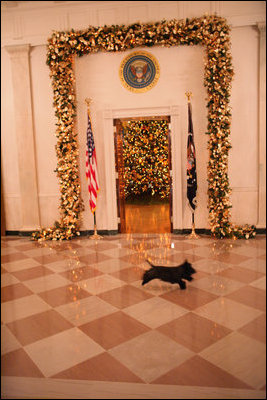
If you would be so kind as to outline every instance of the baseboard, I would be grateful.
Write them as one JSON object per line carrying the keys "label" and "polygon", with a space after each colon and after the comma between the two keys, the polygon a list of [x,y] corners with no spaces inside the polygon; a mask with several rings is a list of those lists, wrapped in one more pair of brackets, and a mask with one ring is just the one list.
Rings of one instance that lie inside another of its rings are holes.
{"label": "baseboard", "polygon": [[265,234],[266,236],[266,228],[256,228],[256,234]]}
{"label": "baseboard", "polygon": [[[190,234],[192,231],[192,229],[173,229],[173,234],[182,235]],[[195,233],[198,234],[200,234],[211,235],[211,231],[208,229],[195,229]]]}
{"label": "baseboard", "polygon": [[[116,235],[119,233],[118,230],[97,230],[97,234],[105,236]],[[94,234],[94,230],[88,230],[84,231],[80,231],[80,236],[89,236]]]}
{"label": "baseboard", "polygon": [[[36,231],[8,231],[10,230],[6,231],[4,236],[18,236],[29,237]],[[105,236],[116,235],[119,233],[118,230],[100,230],[96,232],[101,236]],[[190,229],[174,229],[172,233],[178,235],[184,235],[189,234],[193,231]],[[195,234],[211,235],[211,231],[208,229],[195,229]],[[85,231],[80,231],[80,235],[81,237],[93,235],[94,234],[94,230],[87,230]],[[266,228],[256,228],[256,234],[259,235],[261,234],[266,235]]]}

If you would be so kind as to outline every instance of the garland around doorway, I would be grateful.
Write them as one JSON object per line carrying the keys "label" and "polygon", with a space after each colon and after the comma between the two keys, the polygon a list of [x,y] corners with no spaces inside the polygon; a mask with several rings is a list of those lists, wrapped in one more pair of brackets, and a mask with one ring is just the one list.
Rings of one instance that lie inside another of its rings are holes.
{"label": "garland around doorway", "polygon": [[233,225],[230,220],[231,216],[230,190],[228,175],[228,153],[231,147],[229,138],[230,134],[231,112],[229,104],[233,74],[232,59],[230,49],[230,29],[225,19],[215,15],[206,15],[200,18],[155,22],[157,23],[137,23],[130,25],[117,25],[98,27],[91,26],[86,30],[54,32],[48,40],[47,63],[50,69],[54,99],[54,106],[57,123],[56,135],[57,139],[56,149],[57,159],[57,167],[55,171],[59,179],[61,195],[59,208],[61,216],[60,221],[56,221],[52,228],[44,228],[32,234],[32,238],[38,240],[50,239],[54,240],[69,239],[79,234],[79,228],[81,220],[81,214],[84,208],[81,191],[78,167],[78,143],[74,123],[76,115],[76,99],[74,86],[75,78],[73,67],[74,57],[103,51],[112,52],[119,52],[138,47],[192,45],[205,45],[204,85],[207,90],[208,123],[207,127],[209,158],[207,174],[208,186],[208,198],[209,220],[212,235],[221,238],[249,238],[255,236],[255,227],[250,225],[240,226]]}

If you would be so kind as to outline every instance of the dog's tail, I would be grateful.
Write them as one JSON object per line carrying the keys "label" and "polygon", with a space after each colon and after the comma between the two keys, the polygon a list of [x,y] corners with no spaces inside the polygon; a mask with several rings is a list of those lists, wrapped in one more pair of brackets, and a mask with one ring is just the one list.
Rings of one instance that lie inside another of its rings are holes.
{"label": "dog's tail", "polygon": [[149,266],[153,266],[151,267],[155,266],[148,260],[150,259],[146,259],[147,263],[151,265]]}

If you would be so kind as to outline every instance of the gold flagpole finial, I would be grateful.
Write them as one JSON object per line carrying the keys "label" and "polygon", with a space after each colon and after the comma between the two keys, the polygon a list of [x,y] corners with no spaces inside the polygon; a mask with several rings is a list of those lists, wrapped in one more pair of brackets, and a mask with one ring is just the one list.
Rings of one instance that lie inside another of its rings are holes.
{"label": "gold flagpole finial", "polygon": [[90,104],[92,103],[92,99],[90,98],[85,98],[85,103],[87,104],[87,108],[89,115],[90,113]]}
{"label": "gold flagpole finial", "polygon": [[92,103],[92,99],[90,98],[85,98],[85,102],[89,108],[91,101]]}
{"label": "gold flagpole finial", "polygon": [[85,102],[87,105],[87,111],[89,118],[90,116],[90,104],[92,103],[92,99],[90,98],[85,98]]}
{"label": "gold flagpole finial", "polygon": [[187,95],[188,102],[190,102],[190,98],[192,97],[192,92],[185,92],[186,97]]}

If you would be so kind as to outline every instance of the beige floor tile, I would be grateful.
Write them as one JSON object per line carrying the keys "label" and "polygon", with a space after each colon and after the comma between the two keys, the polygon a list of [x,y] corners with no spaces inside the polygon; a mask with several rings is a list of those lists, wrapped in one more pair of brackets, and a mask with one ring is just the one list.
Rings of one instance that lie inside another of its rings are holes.
{"label": "beige floor tile", "polygon": [[249,322],[256,318],[263,313],[260,311],[237,302],[226,298],[221,297],[217,299],[194,310],[195,313],[199,315],[214,321],[230,329],[238,329]]}
{"label": "beige floor tile", "polygon": [[124,382],[140,383],[143,382],[141,378],[138,377],[122,364],[108,353],[101,353],[101,354],[91,358],[53,376],[53,378],[59,378],[70,379],[95,381]]}
{"label": "beige floor tile", "polygon": [[80,261],[68,259],[66,259],[62,258],[64,259],[55,262],[49,263],[46,267],[53,271],[57,273],[68,271],[76,268],[84,266],[85,264],[80,262]]}
{"label": "beige floor tile", "polygon": [[133,266],[131,263],[126,262],[119,258],[119,259],[114,258],[114,259],[106,261],[101,262],[97,264],[92,264],[92,266],[103,273],[111,273],[115,272],[120,271],[125,268],[129,268]]}
{"label": "beige floor tile", "polygon": [[266,345],[266,313],[263,313],[262,315],[245,325],[240,328],[239,331],[241,333],[247,335],[252,338],[260,341]]}
{"label": "beige floor tile", "polygon": [[27,353],[42,372],[46,378],[62,371],[105,351],[100,345],[95,342],[77,328],[75,326],[74,328],[67,330],[26,346],[24,348]]}
{"label": "beige floor tile", "polygon": [[52,274],[50,275],[45,276],[38,278],[25,281],[24,280],[24,285],[26,286],[35,293],[39,293],[48,290],[54,289],[60,287],[65,286],[70,283],[70,281],[62,276],[56,274]]}
{"label": "beige floor tile", "polygon": [[148,383],[154,380],[171,369],[179,365],[194,355],[194,353],[158,332],[154,331],[150,331],[116,347],[110,350],[109,353],[129,368],[134,373],[146,382]]}
{"label": "beige floor tile", "polygon": [[233,292],[226,296],[229,299],[239,302],[243,304],[265,312],[266,310],[266,293],[264,290],[248,285],[245,286]]}
{"label": "beige floor tile", "polygon": [[[176,253],[172,252],[174,253],[169,253],[169,255],[164,255],[160,256],[158,255],[154,255],[146,257],[151,263],[157,266],[177,266],[184,262],[185,258],[182,254],[177,252]],[[146,270],[152,267],[147,263],[146,259],[144,263],[145,267]],[[173,259],[170,258],[173,257]]]}
{"label": "beige floor tile", "polygon": [[127,283],[129,283],[137,281],[142,279],[144,272],[143,268],[141,268],[137,266],[131,266],[133,267],[121,269],[122,270],[111,273],[110,274],[110,275],[123,281]]}
{"label": "beige floor tile", "polygon": [[68,285],[62,286],[52,289],[51,289],[38,293],[38,295],[52,307],[56,307],[65,304],[73,303],[82,299],[90,296],[90,293],[82,288],[79,283],[73,284],[75,283],[69,283]]}
{"label": "beige floor tile", "polygon": [[29,241],[27,242],[21,243],[15,246],[15,248],[19,251],[25,251],[38,249],[41,250],[44,248],[49,247],[51,246],[44,246],[37,242],[33,241]]}
{"label": "beige floor tile", "polygon": [[260,388],[264,385],[266,377],[266,346],[262,343],[237,332],[233,332],[218,342],[203,350],[200,354],[200,356],[217,366],[227,371],[239,379],[256,389]]}
{"label": "beige floor tile", "polygon": [[266,274],[266,260],[261,260],[258,258],[250,258],[250,259],[239,264],[239,267],[243,267],[249,269]]}
{"label": "beige floor tile", "polygon": [[24,260],[28,258],[23,252],[15,252],[17,253],[12,253],[5,255],[1,255],[1,262],[2,264],[6,264],[15,262]]}
{"label": "beige floor tile", "polygon": [[82,266],[84,267],[79,267],[63,272],[60,273],[60,275],[72,282],[78,282],[86,279],[93,278],[102,274],[103,273],[94,268],[90,266]]}
{"label": "beige floor tile", "polygon": [[[203,247],[210,246],[217,240],[212,239],[210,236],[202,234],[198,234],[199,238],[195,240],[194,239],[194,244],[196,247],[200,247],[205,246]],[[192,243],[192,239],[190,239],[189,240],[188,235],[173,235],[172,238],[176,240],[185,242],[186,243],[190,244]]]}
{"label": "beige floor tile", "polygon": [[88,291],[90,293],[95,295],[125,285],[125,282],[122,281],[107,274],[103,274],[103,275],[88,279],[80,281],[79,284],[80,282],[81,287]]}
{"label": "beige floor tile", "polygon": [[93,242],[90,248],[94,250],[94,251],[98,253],[106,250],[115,249],[117,248],[117,244],[113,242],[109,241],[108,241],[103,238],[103,240],[99,240],[93,241]]}
{"label": "beige floor tile", "polygon": [[1,275],[1,288],[7,286],[14,284],[19,282],[19,280],[14,276],[9,273],[4,273],[2,274]]}
{"label": "beige floor tile", "polygon": [[3,242],[7,244],[9,247],[13,247],[24,244],[29,244],[29,239],[25,237],[26,238],[18,237],[17,235],[14,235],[10,236],[1,238],[1,243]]}
{"label": "beige floor tile", "polygon": [[210,259],[202,259],[196,261],[193,266],[198,272],[198,270],[211,274],[215,274],[219,272],[229,268],[229,266],[227,263],[223,263],[223,262]]}
{"label": "beige floor tile", "polygon": [[243,284],[237,281],[232,280],[219,275],[213,274],[201,279],[190,282],[190,285],[196,288],[202,289],[219,296],[226,295],[242,287],[244,285]]}
{"label": "beige floor tile", "polygon": [[66,257],[67,258],[74,259],[82,256],[86,256],[90,257],[90,254],[94,254],[95,252],[93,248],[83,247],[78,247],[80,248],[68,249],[64,250],[61,252],[62,256]]}
{"label": "beige floor tile", "polygon": [[205,348],[216,342],[227,335],[231,333],[231,330],[212,321],[205,318],[199,316],[192,312],[190,312],[178,318],[173,320],[159,327],[157,330],[162,333],[174,340],[178,343],[195,352],[198,353]]}
{"label": "beige floor tile", "polygon": [[249,257],[254,258],[266,253],[266,249],[264,248],[259,247],[251,246],[251,242],[247,242],[248,244],[249,245],[240,246],[234,249],[233,252],[237,254],[243,255]]}
{"label": "beige floor tile", "polygon": [[128,248],[124,248],[117,246],[118,247],[114,247],[114,248],[102,251],[102,253],[109,256],[113,258],[119,258],[126,255],[136,254],[136,251]]}
{"label": "beige floor tile", "polygon": [[39,247],[34,249],[33,248],[29,250],[25,250],[23,251],[25,255],[29,256],[27,257],[32,257],[44,255],[55,255],[56,253],[57,252],[53,249],[48,247],[46,248]]}
{"label": "beige floor tile", "polygon": [[164,247],[156,247],[158,248],[148,249],[146,253],[149,258],[151,262],[156,264],[157,262],[161,263],[158,265],[163,265],[161,264],[167,262],[167,258],[170,256],[173,256],[177,254],[181,254],[175,249]]}
{"label": "beige floor tile", "polygon": [[266,276],[263,277],[250,283],[250,286],[252,286],[263,290],[266,291]]}
{"label": "beige floor tile", "polygon": [[33,267],[38,266],[41,264],[35,260],[30,258],[25,258],[27,259],[16,261],[15,261],[8,263],[2,263],[2,265],[6,271],[7,271],[11,273],[15,271],[24,270],[24,269]]}
{"label": "beige floor tile", "polygon": [[132,305],[138,303],[151,297],[150,294],[145,292],[139,288],[134,287],[131,285],[125,285],[118,288],[108,291],[99,294],[99,297],[116,307],[120,309],[123,309]]}
{"label": "beige floor tile", "polygon": [[86,323],[102,317],[108,315],[117,311],[117,308],[108,303],[101,299],[93,295],[92,296],[82,299],[78,301],[57,307],[56,310],[58,312],[66,319],[72,323],[73,325],[78,326],[82,325]]}
{"label": "beige floor tile", "polygon": [[110,261],[113,259],[111,257],[106,255],[101,252],[96,252],[98,251],[94,252],[93,252],[87,255],[79,256],[78,259],[86,265],[90,265],[99,263],[99,262],[111,260]]}
{"label": "beige floor tile", "polygon": [[15,248],[11,247],[3,247],[1,244],[1,256],[5,255],[14,254],[12,253],[16,253],[19,251]]}
{"label": "beige floor tile", "polygon": [[[209,387],[218,387],[233,388],[238,389],[243,388],[252,389],[249,385],[225,371],[213,364],[196,355],[183,363],[182,365],[177,367],[155,380],[153,383],[162,384],[171,384],[191,386],[198,387],[204,386]],[[192,371],[199,371],[196,373],[192,375]]]}
{"label": "beige floor tile", "polygon": [[244,283],[248,283],[253,282],[253,281],[258,279],[264,275],[265,274],[256,271],[250,270],[252,269],[241,268],[238,266],[234,266],[218,273],[218,275]]}
{"label": "beige floor tile", "polygon": [[158,279],[154,279],[156,280],[151,281],[147,284],[143,286],[142,285],[142,280],[139,280],[135,282],[132,282],[131,285],[139,289],[142,288],[143,291],[154,296],[159,296],[163,294],[177,290],[178,286],[177,285],[162,281]]}
{"label": "beige floor tile", "polygon": [[146,258],[148,258],[147,252],[142,250],[139,254],[139,252],[135,254],[134,253],[132,254],[121,257],[120,256],[120,260],[121,260],[127,263],[134,265],[139,265],[144,262]]}
{"label": "beige floor tile", "polygon": [[202,305],[207,304],[215,300],[218,296],[198,288],[196,288],[190,285],[191,282],[188,282],[186,290],[181,290],[178,285],[171,285],[177,288],[169,292],[163,294],[161,297],[176,304],[189,310],[194,310]]}
{"label": "beige floor tile", "polygon": [[2,288],[1,289],[1,303],[7,302],[27,296],[31,295],[33,292],[24,285],[24,284],[20,282],[12,285],[6,286]]}
{"label": "beige floor tile", "polygon": [[52,263],[57,261],[61,261],[62,260],[62,256],[56,252],[53,254],[46,254],[34,256],[33,259],[40,263],[40,264],[44,265],[48,265]]}
{"label": "beige floor tile", "polygon": [[41,265],[37,266],[18,271],[13,271],[12,274],[15,277],[21,281],[21,282],[46,276],[54,273],[54,272],[46,267],[45,267]]}
{"label": "beige floor tile", "polygon": [[228,263],[233,265],[237,265],[243,262],[248,260],[249,257],[237,254],[231,251],[225,251],[218,255],[215,255],[215,257],[212,257],[219,261],[221,261],[225,263]]}
{"label": "beige floor tile", "polygon": [[182,252],[178,252],[175,254],[171,255],[166,259],[173,265],[179,265],[185,261],[186,260],[191,263],[194,264],[198,261],[204,258],[193,254]]}
{"label": "beige floor tile", "polygon": [[85,324],[79,327],[82,331],[98,343],[105,349],[110,349],[113,347],[120,345],[120,344],[149,330],[149,328],[140,322],[120,311],[108,315]]}
{"label": "beige floor tile", "polygon": [[51,307],[37,295],[33,295],[25,297],[19,299],[1,304],[1,319],[4,323],[8,323],[37,313],[45,311],[50,309]]}
{"label": "beige floor tile", "polygon": [[7,326],[13,334],[22,345],[27,345],[43,339],[62,331],[69,329],[73,327],[73,325],[65,319],[58,313],[54,310],[48,310],[25,318],[8,323]]}
{"label": "beige floor tile", "polygon": [[153,329],[166,323],[189,312],[184,308],[169,302],[165,300],[158,297],[154,297],[147,300],[141,302],[132,306],[124,308],[123,312],[133,317],[139,321]]}
{"label": "beige floor tile", "polygon": [[21,348],[5,354],[1,358],[1,376],[14,376],[33,377],[37,377],[39,378],[44,376],[40,370],[35,364],[23,348]]}
{"label": "beige floor tile", "polygon": [[194,247],[191,249],[189,248],[186,252],[186,253],[200,256],[206,258],[214,257],[215,255],[214,249],[209,246],[197,246],[199,247]]}
{"label": "beige floor tile", "polygon": [[176,251],[180,252],[184,252],[192,254],[194,254],[194,250],[196,250],[197,251],[200,247],[196,244],[191,241],[176,241],[173,246],[170,247]]}
{"label": "beige floor tile", "polygon": [[12,333],[7,326],[3,325],[1,325],[1,355],[8,353],[21,347],[21,345],[16,338]]}

